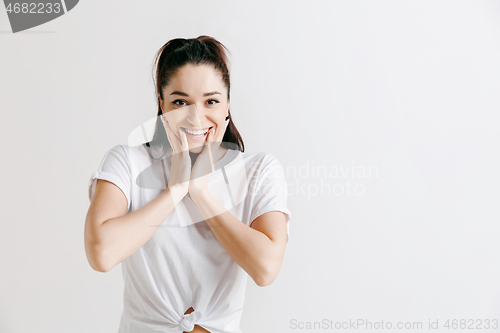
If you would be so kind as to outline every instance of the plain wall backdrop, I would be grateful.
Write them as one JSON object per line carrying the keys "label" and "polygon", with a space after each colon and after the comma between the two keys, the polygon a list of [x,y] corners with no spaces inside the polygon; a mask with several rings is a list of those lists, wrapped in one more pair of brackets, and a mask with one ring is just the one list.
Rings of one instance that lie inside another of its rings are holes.
{"label": "plain wall backdrop", "polygon": [[168,39],[209,35],[223,42],[231,52],[231,112],[249,153],[265,151],[274,154],[284,166],[289,186],[290,238],[280,274],[271,286],[260,288],[249,278],[241,327],[244,333],[333,331],[329,329],[306,329],[307,322],[343,322],[366,320],[374,323],[396,323],[422,322],[422,331],[427,331],[429,320],[443,326],[447,319],[472,320],[486,331],[485,319],[500,321],[500,249],[499,176],[500,2],[492,1],[82,1],[64,16],[24,32],[12,34],[5,9],[0,7],[0,134],[2,143],[0,233],[0,333],[117,332],[122,308],[123,283],[120,264],[107,273],[93,272],[86,259],[83,242],[84,221],[89,205],[87,182],[109,148],[126,142],[131,131],[157,114],[152,74],[154,54]]}

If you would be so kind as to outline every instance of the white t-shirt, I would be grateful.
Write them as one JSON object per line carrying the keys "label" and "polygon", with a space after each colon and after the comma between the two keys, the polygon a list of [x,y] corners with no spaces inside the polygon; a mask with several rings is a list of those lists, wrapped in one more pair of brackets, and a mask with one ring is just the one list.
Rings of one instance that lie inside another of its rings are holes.
{"label": "white t-shirt", "polygon": [[[240,322],[248,275],[229,255],[216,238],[188,194],[176,207],[148,241],[138,250],[122,262],[122,270],[124,281],[124,304],[118,333],[158,332],[167,333],[191,331],[196,323],[213,333],[241,333]],[[288,233],[291,213],[287,207],[287,186],[282,166],[273,154],[265,153],[247,154],[238,150],[228,149],[222,159],[215,164],[208,185],[209,192],[232,214],[239,220],[249,226],[254,219],[267,212],[278,211],[285,213]],[[169,179],[170,154],[156,160],[149,155],[158,156],[159,148],[148,148],[143,144],[136,146],[118,145],[107,151],[97,171],[91,175],[89,186],[89,200],[94,196],[96,179],[102,179],[113,183],[121,189],[127,198],[129,213],[141,208],[165,190]],[[196,311],[183,315],[191,306]]]}

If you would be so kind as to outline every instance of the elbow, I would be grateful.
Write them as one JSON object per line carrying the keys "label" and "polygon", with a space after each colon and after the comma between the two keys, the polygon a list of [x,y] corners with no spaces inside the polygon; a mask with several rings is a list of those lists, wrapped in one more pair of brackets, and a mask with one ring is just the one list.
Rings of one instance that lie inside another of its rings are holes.
{"label": "elbow", "polygon": [[95,262],[95,261],[93,262],[89,261],[89,263],[91,267],[94,271],[105,273],[109,271],[110,269],[109,267],[102,264],[103,263]]}
{"label": "elbow", "polygon": [[263,287],[271,285],[275,280],[277,276],[278,272],[278,270],[274,268],[269,268],[265,269],[262,269],[252,277],[254,281],[259,287]]}
{"label": "elbow", "polygon": [[87,257],[89,264],[94,271],[100,272],[104,273],[110,271],[110,266],[105,264],[103,261],[98,259],[98,256],[94,256],[91,258],[88,254]]}
{"label": "elbow", "polygon": [[260,287],[263,287],[271,285],[274,280],[269,278],[267,279],[254,279],[255,283]]}
{"label": "elbow", "polygon": [[106,264],[106,262],[103,258],[102,251],[99,250],[97,246],[86,243],[85,248],[85,249],[87,260],[92,269],[95,271],[104,273],[110,271],[111,267],[110,265]]}
{"label": "elbow", "polygon": [[85,224],[84,239],[84,248],[87,260],[90,266],[94,271],[101,272],[107,272],[111,269],[104,259],[102,241],[99,237],[99,235],[95,229],[93,230],[89,227],[92,225],[88,215],[87,216]]}

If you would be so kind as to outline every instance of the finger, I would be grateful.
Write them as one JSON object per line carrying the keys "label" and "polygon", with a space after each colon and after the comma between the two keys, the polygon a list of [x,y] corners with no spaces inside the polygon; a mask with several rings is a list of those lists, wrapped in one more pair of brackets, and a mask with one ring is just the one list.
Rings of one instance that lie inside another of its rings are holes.
{"label": "finger", "polygon": [[210,165],[213,172],[213,165],[214,165],[212,153],[211,146],[213,140],[215,129],[213,129],[209,134],[207,137],[206,144],[206,148],[208,151],[210,161]]}
{"label": "finger", "polygon": [[173,132],[170,126],[169,125],[168,121],[163,118],[163,115],[162,117],[162,121],[164,125],[165,131],[166,131],[169,142],[173,149],[174,153],[178,153],[180,150],[180,145],[179,140],[175,134]]}
{"label": "finger", "polygon": [[225,124],[224,129],[217,133],[217,140],[216,140],[219,144],[222,143],[222,140],[228,125],[229,121],[230,120],[226,120]]}
{"label": "finger", "polygon": [[172,149],[175,154],[178,150],[175,144],[175,139],[173,134],[167,122],[167,121],[162,118],[162,123],[163,121],[165,131],[167,135],[168,140]]}
{"label": "finger", "polygon": [[179,130],[181,137],[181,147],[182,151],[185,151],[189,149],[189,146],[187,138],[186,133],[185,133],[181,130]]}
{"label": "finger", "polygon": [[213,130],[212,130],[207,133],[207,136],[203,144],[203,148],[201,154],[205,155],[204,156],[209,152],[210,152],[212,147],[211,145],[213,137]]}

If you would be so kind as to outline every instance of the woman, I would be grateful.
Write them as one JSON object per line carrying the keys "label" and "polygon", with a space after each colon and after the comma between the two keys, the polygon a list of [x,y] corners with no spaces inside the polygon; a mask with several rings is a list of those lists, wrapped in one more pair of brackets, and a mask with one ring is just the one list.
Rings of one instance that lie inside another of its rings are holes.
{"label": "woman", "polygon": [[292,216],[287,207],[287,190],[282,166],[274,155],[267,153],[245,154],[242,139],[232,119],[229,108],[230,82],[225,46],[207,35],[190,39],[172,39],[160,49],[156,57],[156,85],[158,100],[158,113],[153,140],[137,146],[119,145],[107,151],[98,170],[91,177],[89,187],[90,205],[85,224],[85,249],[89,263],[94,270],[106,272],[121,262],[125,284],[123,309],[119,333],[154,332],[212,332],[231,333],[242,332],[239,328],[247,277],[251,277],[258,286],[267,286],[274,281],[280,269],[288,239],[288,222]]}

